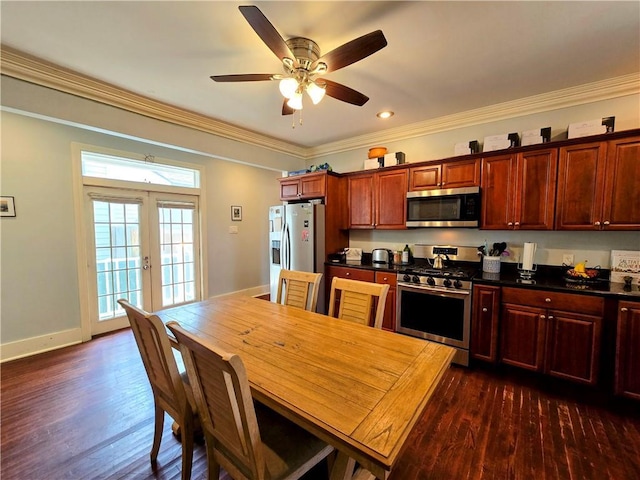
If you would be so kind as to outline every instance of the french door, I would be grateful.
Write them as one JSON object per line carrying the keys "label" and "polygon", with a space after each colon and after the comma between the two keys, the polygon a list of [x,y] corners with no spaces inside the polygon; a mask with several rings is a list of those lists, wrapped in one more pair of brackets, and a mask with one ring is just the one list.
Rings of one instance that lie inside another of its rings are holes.
{"label": "french door", "polygon": [[201,300],[201,289],[198,196],[188,195],[94,187],[84,187],[84,195],[86,219],[89,292],[89,302],[92,336],[128,326],[129,322],[117,300],[123,298],[146,311],[154,311],[174,305]]}

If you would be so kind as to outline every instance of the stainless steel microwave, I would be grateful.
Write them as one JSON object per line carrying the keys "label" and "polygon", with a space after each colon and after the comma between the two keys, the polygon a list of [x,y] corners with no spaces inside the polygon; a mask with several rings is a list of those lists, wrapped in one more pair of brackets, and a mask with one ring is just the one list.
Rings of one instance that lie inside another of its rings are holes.
{"label": "stainless steel microwave", "polygon": [[475,187],[430,190],[407,192],[407,214],[406,227],[478,227],[480,218],[480,187]]}

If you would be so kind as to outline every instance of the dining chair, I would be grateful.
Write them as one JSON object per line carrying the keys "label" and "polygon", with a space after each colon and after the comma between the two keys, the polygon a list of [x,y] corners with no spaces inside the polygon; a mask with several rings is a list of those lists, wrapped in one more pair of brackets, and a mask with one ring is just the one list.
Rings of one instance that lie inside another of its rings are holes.
{"label": "dining chair", "polygon": [[[344,319],[367,325],[371,325],[375,328],[381,329],[384,315],[387,294],[390,288],[388,284],[381,284],[348,279],[339,277],[333,277],[330,294],[328,316],[335,316],[336,299],[339,293],[339,306],[337,318]],[[376,307],[372,323],[371,321],[371,314],[374,304]]]}
{"label": "dining chair", "polygon": [[280,272],[276,299],[276,303],[282,303],[286,305],[295,306],[307,310],[316,311],[320,282],[322,277],[322,273],[315,273],[283,269]]}
{"label": "dining chair", "polygon": [[198,338],[185,330],[175,320],[166,324],[179,343],[200,416],[205,439],[208,465],[208,479],[218,480],[221,466],[233,479],[266,480],[293,480],[299,478],[334,451],[332,447],[262,404],[253,401],[245,367],[240,356],[226,352],[206,341]]}
{"label": "dining chair", "polygon": [[166,412],[178,423],[180,432],[179,436],[182,446],[182,479],[187,480],[191,478],[192,463],[194,443],[194,430],[197,421],[195,405],[190,387],[184,384],[187,380],[186,373],[182,376],[179,372],[167,331],[162,321],[155,315],[150,314],[134,306],[124,299],[119,299],[118,303],[122,306],[128,317],[153,393],[155,409],[155,423],[153,444],[150,455],[152,466],[155,466],[161,442],[164,424],[164,413]]}

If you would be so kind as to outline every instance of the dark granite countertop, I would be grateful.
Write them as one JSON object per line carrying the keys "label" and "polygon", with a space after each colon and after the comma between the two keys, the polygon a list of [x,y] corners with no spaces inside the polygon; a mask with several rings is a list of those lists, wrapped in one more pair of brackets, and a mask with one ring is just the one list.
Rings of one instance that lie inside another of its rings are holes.
{"label": "dark granite countertop", "polygon": [[[531,280],[521,279],[516,264],[503,262],[501,266],[501,273],[492,273],[482,272],[478,263],[479,272],[473,279],[474,284],[517,287],[522,288],[559,291],[563,292],[612,297],[628,300],[640,300],[640,286],[637,282],[630,287],[626,287],[621,283],[612,283],[608,281],[610,271],[602,269],[601,280],[584,282],[568,281],[564,276],[565,267],[555,266],[539,266]],[[339,266],[380,271],[397,272],[412,268],[412,264],[372,264],[367,257],[363,261],[351,262],[327,262],[326,265]]]}

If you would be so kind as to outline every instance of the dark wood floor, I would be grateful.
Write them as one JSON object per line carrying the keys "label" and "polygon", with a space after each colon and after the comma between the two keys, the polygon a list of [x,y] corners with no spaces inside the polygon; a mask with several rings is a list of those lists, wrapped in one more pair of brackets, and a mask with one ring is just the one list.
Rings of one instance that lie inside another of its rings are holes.
{"label": "dark wood floor", "polygon": [[[608,479],[623,480],[640,479],[640,405],[593,401],[582,390],[570,388],[560,394],[533,380],[509,374],[454,367],[449,371],[410,437],[408,446],[389,480],[456,479]],[[151,469],[148,458],[153,433],[153,409],[150,389],[131,332],[124,330],[83,344],[4,364],[1,370],[1,479],[7,480],[70,479],[180,479],[180,445],[172,436],[168,416],[156,474]],[[206,478],[206,459],[203,446],[196,446],[193,479]]]}

